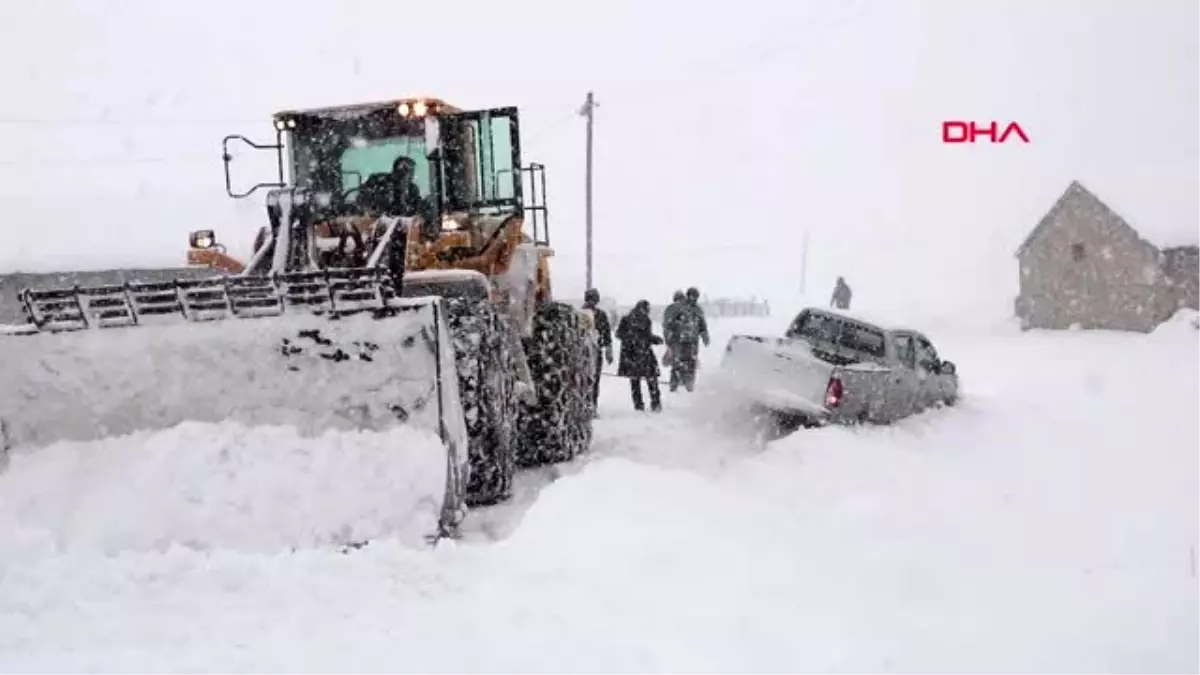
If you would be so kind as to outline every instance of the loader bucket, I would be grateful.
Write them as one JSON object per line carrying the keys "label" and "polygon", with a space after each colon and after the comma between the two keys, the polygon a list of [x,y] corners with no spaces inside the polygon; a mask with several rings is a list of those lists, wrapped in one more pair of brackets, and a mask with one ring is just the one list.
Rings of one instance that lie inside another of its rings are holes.
{"label": "loader bucket", "polygon": [[[26,300],[36,318],[23,329],[0,335],[0,429],[11,452],[25,452],[57,441],[82,441],[172,427],[184,422],[236,422],[246,425],[287,425],[310,437],[329,429],[379,431],[398,425],[411,425],[435,434],[447,450],[438,467],[422,467],[421,498],[436,506],[435,520],[444,531],[462,519],[469,445],[455,370],[455,357],[442,299],[374,296],[376,301],[349,308],[326,275],[176,281],[173,289],[128,285],[108,288],[41,291]],[[295,289],[318,287],[325,306],[315,312]],[[406,450],[397,446],[398,462]]]}

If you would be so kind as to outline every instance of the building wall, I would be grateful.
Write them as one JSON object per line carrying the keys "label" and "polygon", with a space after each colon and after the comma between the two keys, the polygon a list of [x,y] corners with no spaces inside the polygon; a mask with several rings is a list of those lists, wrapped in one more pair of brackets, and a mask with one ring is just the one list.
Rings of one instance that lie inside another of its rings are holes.
{"label": "building wall", "polygon": [[1200,248],[1194,246],[1170,248],[1163,251],[1163,275],[1164,281],[1173,300],[1171,308],[1172,313],[1180,308],[1200,309]]}
{"label": "building wall", "polygon": [[1175,298],[1164,288],[1158,250],[1143,240],[1115,214],[1094,199],[1067,201],[1046,216],[1051,220],[1019,255],[1020,289],[1016,310],[1025,327],[1061,329],[1072,327],[1148,331],[1162,321]]}

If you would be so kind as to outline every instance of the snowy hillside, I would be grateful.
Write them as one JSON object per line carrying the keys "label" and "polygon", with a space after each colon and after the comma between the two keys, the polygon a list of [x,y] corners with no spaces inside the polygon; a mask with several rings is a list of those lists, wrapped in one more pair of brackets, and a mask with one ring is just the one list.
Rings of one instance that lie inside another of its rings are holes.
{"label": "snowy hillside", "polygon": [[[963,671],[994,670],[1193,671],[1197,669],[1196,539],[1198,364],[1197,331],[1182,319],[1150,335],[1021,332],[1010,327],[934,331],[932,337],[964,378],[964,398],[958,407],[931,412],[890,427],[804,431],[761,447],[727,419],[719,392],[667,395],[661,416],[632,412],[625,381],[606,377],[593,452],[574,463],[523,474],[512,502],[471,513],[464,540],[428,550],[402,541],[394,489],[406,480],[389,469],[388,452],[420,452],[422,439],[336,436],[333,443],[312,443],[229,426],[201,426],[91,445],[62,445],[14,458],[0,485],[0,668],[6,671],[92,670],[694,671]],[[773,331],[778,319],[716,322],[701,381],[710,382],[726,335],[734,331]],[[327,542],[348,530],[378,537],[368,547],[343,553]]]}

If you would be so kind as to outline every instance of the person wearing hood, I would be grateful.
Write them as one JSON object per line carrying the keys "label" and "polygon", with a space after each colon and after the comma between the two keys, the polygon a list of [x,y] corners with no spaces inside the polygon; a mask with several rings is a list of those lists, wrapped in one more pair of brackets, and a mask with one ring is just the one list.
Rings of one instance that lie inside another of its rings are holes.
{"label": "person wearing hood", "polygon": [[591,312],[595,329],[597,333],[597,343],[599,348],[603,353],[597,355],[595,363],[593,389],[592,395],[594,407],[598,406],[599,387],[604,363],[613,364],[612,332],[610,322],[606,312],[598,307],[600,296],[598,289],[590,289],[585,292],[584,301],[584,309]]}
{"label": "person wearing hood", "polygon": [[631,394],[634,410],[645,410],[641,381],[646,380],[650,396],[651,410],[655,412],[661,411],[661,396],[658,379],[660,374],[658,361],[652,346],[664,344],[663,338],[654,334],[649,301],[644,299],[638,301],[630,313],[620,319],[616,333],[617,339],[621,341],[618,369],[618,376],[629,378],[631,386]]}
{"label": "person wearing hood", "polygon": [[686,292],[684,304],[671,316],[663,331],[673,340],[672,372],[670,382],[670,391],[675,392],[681,383],[689,392],[694,391],[700,342],[708,346],[710,341],[704,309],[699,305],[699,289],[692,287]]}
{"label": "person wearing hood", "polygon": [[672,391],[677,385],[677,372],[673,365],[676,352],[676,341],[670,331],[675,316],[685,303],[685,294],[681,289],[674,292],[672,303],[664,309],[663,316],[664,337],[667,349],[663,361],[663,365],[671,367],[671,381]]}
{"label": "person wearing hood", "polygon": [[838,276],[831,300],[831,307],[844,310],[849,310],[853,293],[843,277]]}

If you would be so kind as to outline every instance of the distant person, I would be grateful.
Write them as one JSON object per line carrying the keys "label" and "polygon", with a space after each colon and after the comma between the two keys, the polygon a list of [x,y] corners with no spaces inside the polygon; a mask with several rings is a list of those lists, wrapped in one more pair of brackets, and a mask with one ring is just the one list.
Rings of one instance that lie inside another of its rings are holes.
{"label": "distant person", "polygon": [[684,302],[671,316],[669,322],[664,324],[664,332],[673,341],[672,350],[670,389],[673,393],[682,383],[689,392],[694,391],[698,363],[699,345],[701,341],[708,347],[710,341],[704,309],[699,305],[700,292],[695,286],[687,290]]}
{"label": "distant person", "polygon": [[593,324],[597,333],[597,340],[598,346],[603,353],[597,353],[595,362],[593,390],[592,394],[594,407],[598,406],[598,396],[601,376],[604,362],[611,365],[613,361],[612,336],[611,324],[605,311],[599,308],[600,295],[598,289],[590,289],[585,292],[584,301],[584,308],[590,311],[593,317]]}
{"label": "distant person", "polygon": [[651,410],[655,412],[661,411],[661,397],[658,379],[660,372],[657,358],[653,350],[653,346],[663,344],[663,338],[653,334],[653,324],[650,314],[650,304],[648,300],[639,300],[630,313],[620,319],[616,333],[617,339],[621,341],[618,375],[630,379],[632,403],[635,410],[641,411],[645,409],[642,392],[641,381],[646,379],[651,401]]}
{"label": "distant person", "polygon": [[843,310],[849,310],[852,297],[852,290],[845,281],[844,277],[838,276],[831,300],[831,306]]}

